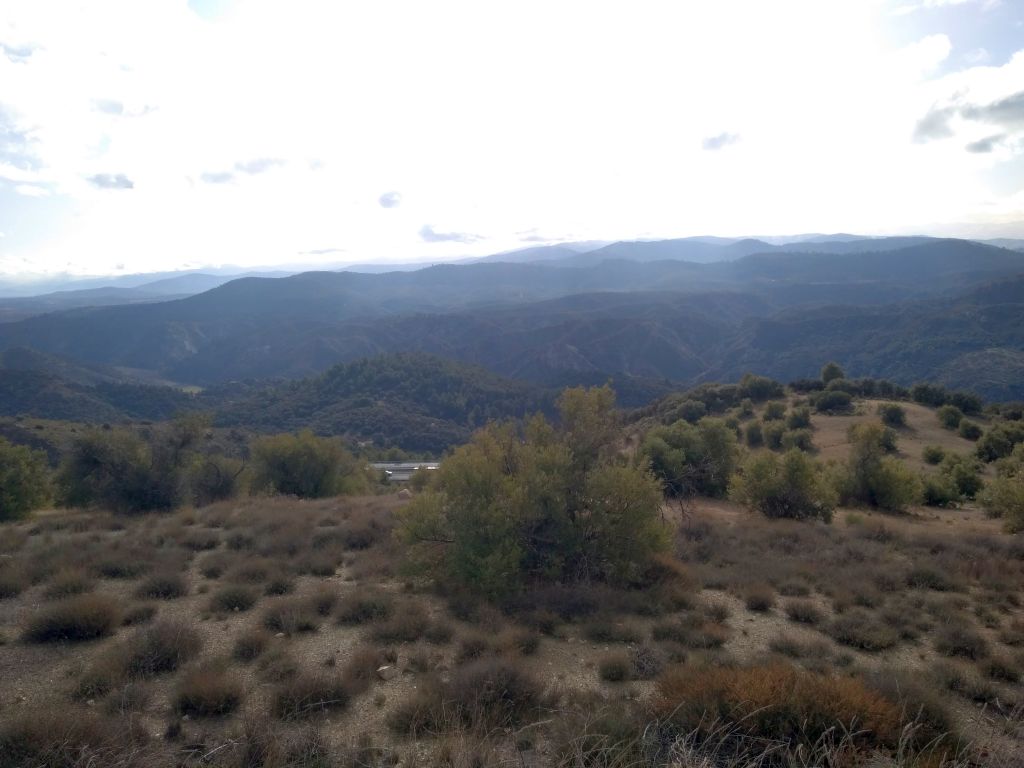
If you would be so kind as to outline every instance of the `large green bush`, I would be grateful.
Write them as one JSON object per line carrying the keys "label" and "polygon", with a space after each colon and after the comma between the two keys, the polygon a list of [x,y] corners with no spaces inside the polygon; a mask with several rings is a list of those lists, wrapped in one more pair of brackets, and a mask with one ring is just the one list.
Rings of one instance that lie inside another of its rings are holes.
{"label": "large green bush", "polygon": [[524,425],[509,423],[488,426],[443,462],[431,487],[399,512],[399,534],[411,545],[414,562],[438,578],[445,578],[487,597],[500,597],[533,580],[602,579],[617,583],[636,581],[644,573],[652,556],[668,545],[659,514],[662,496],[658,481],[642,467],[627,466],[619,458],[615,443],[618,431],[611,388],[567,389],[558,403],[562,421],[557,429],[539,415]]}
{"label": "large green bush", "polygon": [[734,470],[737,456],[737,442],[734,430],[720,419],[704,418],[695,425],[680,421],[670,426],[655,427],[649,432],[641,446],[641,455],[650,462],[651,471],[662,481],[666,494],[674,497],[697,495],[720,497],[726,493],[730,476]]}
{"label": "large green bush", "polygon": [[10,520],[22,518],[32,511],[44,505],[49,499],[50,491],[48,471],[45,453],[22,446],[16,446],[0,436],[0,520]]}
{"label": "large green bush", "polygon": [[834,414],[847,412],[851,410],[853,397],[848,393],[840,390],[831,390],[817,394],[813,401],[816,409],[819,413]]}
{"label": "large green bush", "polygon": [[59,500],[63,505],[79,507],[97,506],[119,513],[134,513],[146,511],[174,509],[183,499],[185,491],[182,467],[174,462],[172,452],[157,450],[137,435],[127,430],[93,430],[76,439],[65,457],[57,478]]}
{"label": "large green bush", "polygon": [[754,453],[743,465],[733,479],[729,495],[740,503],[771,518],[819,519],[830,522],[837,499],[835,492],[818,463],[798,449],[791,449],[781,456],[765,451]]}
{"label": "large green bush", "polygon": [[357,461],[336,438],[319,437],[307,430],[296,434],[284,434],[261,438],[254,443],[252,450],[253,472],[252,489],[257,492],[268,492],[305,498],[320,498],[367,490],[367,477],[361,472]]}
{"label": "large green bush", "polygon": [[887,455],[890,451],[891,431],[879,424],[861,423],[852,426],[849,431],[851,446],[850,454],[840,482],[840,492],[844,501],[863,504],[891,511],[900,511],[921,499],[922,492],[920,480],[898,460]]}

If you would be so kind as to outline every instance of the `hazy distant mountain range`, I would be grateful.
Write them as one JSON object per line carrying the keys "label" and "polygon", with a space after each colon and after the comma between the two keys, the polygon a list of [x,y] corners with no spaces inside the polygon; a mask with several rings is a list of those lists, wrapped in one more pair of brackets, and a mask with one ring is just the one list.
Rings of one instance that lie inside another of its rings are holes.
{"label": "hazy distant mountain range", "polygon": [[545,388],[614,379],[625,403],[638,404],[675,386],[710,380],[733,380],[749,369],[785,380],[815,374],[824,360],[836,359],[854,375],[888,377],[905,384],[924,378],[975,390],[991,398],[1024,398],[1024,251],[964,240],[927,238],[865,238],[833,234],[782,244],[750,239],[698,238],[643,242],[538,247],[463,263],[381,273],[347,271],[230,279],[220,275],[176,275],[120,289],[137,292],[118,306],[90,306],[82,292],[0,302],[0,308],[24,317],[0,324],[0,349],[30,350],[41,356],[32,368],[24,351],[13,355],[18,367],[0,358],[0,370],[33,370],[79,387],[100,386],[67,374],[79,364],[119,382],[166,381],[208,387],[241,380],[294,379],[315,375],[338,363],[389,353],[419,351],[484,367],[497,374]]}

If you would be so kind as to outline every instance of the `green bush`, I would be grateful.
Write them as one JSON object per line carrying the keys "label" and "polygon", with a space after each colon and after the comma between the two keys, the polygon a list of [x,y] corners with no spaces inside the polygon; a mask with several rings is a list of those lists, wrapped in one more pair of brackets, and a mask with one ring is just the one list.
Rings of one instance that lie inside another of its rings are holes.
{"label": "green bush", "polygon": [[826,384],[836,379],[845,379],[845,374],[842,368],[835,362],[827,362],[822,368],[820,374],[820,378],[823,383]]}
{"label": "green bush", "polygon": [[983,430],[979,425],[966,419],[962,419],[959,424],[958,431],[959,435],[964,438],[973,442],[979,441],[983,434]]}
{"label": "green bush", "polygon": [[[661,491],[658,480],[643,468],[620,465],[614,441],[618,431],[613,392],[609,387],[565,390],[559,402],[561,425],[557,430],[539,415],[523,426],[510,423],[485,427],[441,465],[432,489],[421,494],[399,511],[399,533],[411,545],[413,560],[438,578],[447,578],[479,594],[493,598],[510,593],[528,580],[595,578],[621,583],[640,578],[654,554],[667,546],[666,533],[660,521]],[[724,432],[734,443],[734,436],[722,425],[708,431],[716,436]],[[682,421],[672,429],[701,431]]]}
{"label": "green bush", "polygon": [[360,471],[356,460],[337,439],[318,437],[307,430],[295,435],[285,434],[262,438],[256,441],[253,447],[253,489],[302,498],[320,498],[367,490],[367,479]]}
{"label": "green bush", "polygon": [[791,430],[804,429],[809,429],[811,426],[811,412],[809,406],[800,406],[792,409],[787,417],[786,422],[787,428]]}
{"label": "green bush", "polygon": [[189,473],[189,484],[191,491],[193,504],[199,507],[235,497],[239,493],[240,481],[244,466],[240,460],[221,455],[208,455],[197,458]]}
{"label": "green bush", "polygon": [[782,384],[769,378],[746,373],[737,386],[737,395],[741,398],[748,398],[755,402],[761,402],[769,399],[783,396],[784,390]]}
{"label": "green bush", "polygon": [[936,416],[943,427],[950,430],[956,430],[965,416],[960,409],[952,405],[942,405],[936,412]]}
{"label": "green bush", "polygon": [[763,425],[763,431],[764,445],[771,450],[780,450],[782,447],[782,441],[786,430],[783,424],[779,422],[771,422]]}
{"label": "green bush", "polygon": [[987,431],[978,442],[976,448],[976,455],[984,461],[991,462],[1011,455],[1016,445],[1024,443],[1024,422],[999,422]]}
{"label": "green bush", "polygon": [[820,413],[831,414],[845,413],[851,410],[852,406],[852,396],[848,393],[842,391],[835,390],[823,392],[817,395],[814,400],[815,409]]}
{"label": "green bush", "polygon": [[735,433],[720,419],[704,418],[694,426],[681,421],[669,426],[655,427],[648,433],[641,446],[641,454],[649,463],[653,474],[663,482],[666,493],[671,496],[688,496],[696,494],[715,497],[722,497],[727,489],[729,476],[734,469],[737,454]]}
{"label": "green bush", "polygon": [[927,445],[922,452],[922,457],[926,464],[937,465],[941,463],[945,457],[945,451],[941,446],[933,445]]}
{"label": "green bush", "polygon": [[886,455],[889,451],[888,446],[887,429],[880,424],[860,423],[852,426],[849,431],[851,450],[840,485],[841,496],[845,501],[865,504],[889,511],[900,511],[922,498],[921,481],[899,461]]}
{"label": "green bush", "polygon": [[814,449],[812,437],[812,432],[808,429],[793,429],[785,432],[782,437],[781,442],[781,449],[786,450],[797,449],[803,451],[811,451]]}
{"label": "green bush", "polygon": [[156,449],[128,430],[93,430],[75,440],[65,458],[57,477],[59,501],[65,506],[80,507],[98,506],[119,513],[135,513],[147,511],[165,511],[175,508],[183,499],[185,487],[182,469],[171,452]]}
{"label": "green bush", "polygon": [[786,402],[773,401],[768,403],[767,402],[762,419],[765,421],[774,421],[781,420],[785,417],[786,409]]}
{"label": "green bush", "polygon": [[888,427],[899,428],[906,426],[906,412],[902,407],[894,403],[883,403],[878,406],[877,411],[883,423]]}
{"label": "green bush", "polygon": [[752,455],[733,479],[731,496],[740,503],[771,518],[819,519],[830,522],[836,502],[836,494],[817,463],[802,452],[794,449],[780,457],[767,451]]}
{"label": "green bush", "polygon": [[757,448],[763,445],[764,439],[761,424],[755,421],[748,424],[744,431],[745,442],[749,448]]}
{"label": "green bush", "polygon": [[1008,532],[1017,533],[1024,530],[1024,470],[1016,474],[1007,476],[1003,475],[998,476],[989,482],[985,490],[980,497],[982,505],[987,514],[993,517],[1001,517]]}
{"label": "green bush", "polygon": [[0,436],[0,521],[24,518],[33,510],[42,506],[49,500],[50,492],[46,455],[41,451],[32,450],[24,446],[16,446]]}

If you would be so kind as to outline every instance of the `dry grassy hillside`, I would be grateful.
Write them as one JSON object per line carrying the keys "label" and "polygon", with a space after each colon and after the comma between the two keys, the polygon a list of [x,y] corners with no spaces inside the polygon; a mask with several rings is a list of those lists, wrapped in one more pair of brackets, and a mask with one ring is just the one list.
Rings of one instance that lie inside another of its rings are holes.
{"label": "dry grassy hillside", "polygon": [[[929,445],[938,445],[951,454],[969,455],[974,451],[974,443],[960,436],[956,431],[943,428],[936,416],[936,409],[905,400],[899,404],[906,413],[906,426],[898,429],[899,458],[914,470],[925,471],[929,466],[921,459],[924,448]],[[813,440],[820,458],[842,460],[847,457],[849,450],[848,430],[851,425],[866,421],[877,422],[879,418],[877,411],[879,405],[890,401],[866,399],[856,401],[855,413],[848,415],[828,415],[817,413],[812,415]],[[987,428],[989,420],[979,417],[970,417],[974,421]]]}
{"label": "dry grassy hillside", "polygon": [[[227,503],[165,517],[117,518],[100,514],[54,513],[0,530],[0,679],[0,766],[213,764],[226,766],[333,765],[640,765],[652,749],[676,749],[678,766],[704,764],[668,731],[643,724],[676,716],[658,708],[668,692],[681,691],[685,701],[729,701],[729,685],[741,686],[737,707],[769,691],[773,707],[792,665],[813,672],[791,691],[793,711],[867,712],[875,728],[899,742],[900,724],[915,717],[929,733],[956,732],[966,752],[951,764],[1021,765],[1024,655],[1024,546],[969,509],[935,519],[841,511],[833,525],[767,521],[726,502],[699,502],[680,519],[667,509],[677,561],[655,589],[615,591],[596,585],[538,589],[499,608],[457,595],[442,596],[397,572],[402,554],[390,531],[398,496],[308,502],[267,498]],[[846,765],[839,731],[830,732],[833,764]],[[835,430],[825,421],[818,436]]]}

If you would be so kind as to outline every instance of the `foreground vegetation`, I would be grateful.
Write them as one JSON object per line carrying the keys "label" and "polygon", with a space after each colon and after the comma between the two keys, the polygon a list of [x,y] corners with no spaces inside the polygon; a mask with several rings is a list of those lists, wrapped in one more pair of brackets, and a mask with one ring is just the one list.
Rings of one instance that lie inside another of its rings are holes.
{"label": "foreground vegetation", "polygon": [[5,507],[17,518],[49,497],[85,510],[47,513],[0,528],[0,665],[0,766],[169,765],[280,766],[452,765],[659,766],[774,765],[1015,766],[1024,750],[1024,551],[1017,535],[1024,477],[1024,437],[1013,409],[987,410],[969,396],[929,387],[904,392],[883,382],[850,382],[831,364],[818,380],[783,385],[751,375],[736,385],[702,387],[623,418],[608,387],[565,391],[556,417],[488,425],[443,461],[440,471],[414,478],[411,500],[386,492],[339,441],[306,433],[261,438],[237,451],[224,450],[205,419],[192,415],[136,433],[115,429],[77,433],[52,479],[40,454],[5,446],[11,488],[42,488],[31,503]]}

